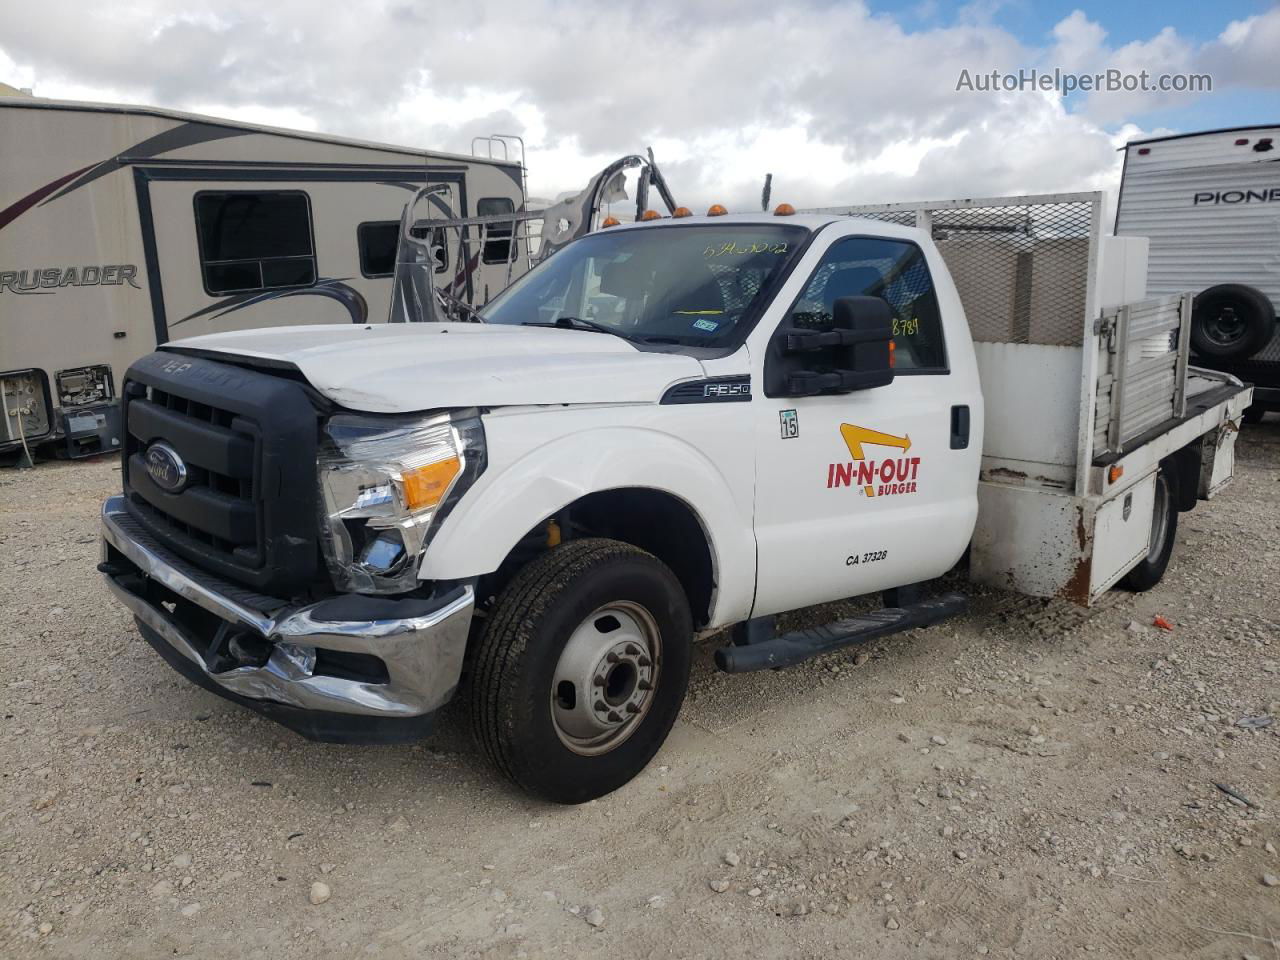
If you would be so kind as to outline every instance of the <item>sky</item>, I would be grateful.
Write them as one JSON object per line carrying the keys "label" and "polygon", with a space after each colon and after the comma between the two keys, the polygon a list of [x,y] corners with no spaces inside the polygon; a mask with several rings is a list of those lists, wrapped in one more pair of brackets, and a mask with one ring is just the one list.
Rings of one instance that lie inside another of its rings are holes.
{"label": "sky", "polygon": [[[524,136],[531,194],[549,198],[578,189],[610,160],[651,146],[679,201],[698,208],[717,201],[739,210],[757,208],[764,174],[773,173],[773,198],[796,207],[1117,188],[1121,145],[1134,137],[1280,121],[1280,5],[1256,2],[1132,4],[978,0],[972,3],[817,0],[648,0],[644,3],[478,0],[461,3],[274,0],[68,2],[0,0],[0,80],[46,97],[144,104],[417,147],[470,153],[472,136],[497,132]],[[1082,75],[1108,70],[1209,74],[1213,91],[1196,93],[957,90],[963,76],[1056,69]]]}

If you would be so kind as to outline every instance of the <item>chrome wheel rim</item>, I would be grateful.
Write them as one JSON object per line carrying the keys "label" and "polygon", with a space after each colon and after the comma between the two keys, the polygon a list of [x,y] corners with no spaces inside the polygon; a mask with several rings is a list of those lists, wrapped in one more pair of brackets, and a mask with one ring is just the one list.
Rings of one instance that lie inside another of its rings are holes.
{"label": "chrome wheel rim", "polygon": [[654,618],[642,605],[619,600],[596,609],[572,632],[559,658],[551,681],[550,706],[553,725],[562,743],[572,751],[586,757],[606,753],[620,745],[639,727],[653,702],[661,666],[661,636]]}

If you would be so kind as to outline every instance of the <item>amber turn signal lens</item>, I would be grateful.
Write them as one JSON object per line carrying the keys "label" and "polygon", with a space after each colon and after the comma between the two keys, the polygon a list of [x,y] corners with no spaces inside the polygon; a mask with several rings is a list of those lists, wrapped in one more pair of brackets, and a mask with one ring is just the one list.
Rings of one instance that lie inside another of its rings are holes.
{"label": "amber turn signal lens", "polygon": [[707,212],[707,216],[719,216],[726,215],[728,211],[723,205],[717,203],[710,206]]}
{"label": "amber turn signal lens", "polygon": [[1124,475],[1124,467],[1119,465],[1112,465],[1108,471],[1108,481],[1111,485],[1115,483]]}
{"label": "amber turn signal lens", "polygon": [[432,507],[438,504],[461,469],[460,461],[455,457],[404,471],[402,478],[406,507],[410,510],[419,510]]}
{"label": "amber turn signal lens", "polygon": [[790,203],[779,203],[775,209],[774,214],[776,216],[787,216],[795,214],[795,209]]}
{"label": "amber turn signal lens", "polygon": [[661,219],[661,215],[655,210],[652,209],[644,211],[640,218],[641,221],[650,221],[658,219]]}
{"label": "amber turn signal lens", "polygon": [[682,206],[675,208],[672,214],[672,218],[683,218],[692,216],[692,212],[689,208]]}

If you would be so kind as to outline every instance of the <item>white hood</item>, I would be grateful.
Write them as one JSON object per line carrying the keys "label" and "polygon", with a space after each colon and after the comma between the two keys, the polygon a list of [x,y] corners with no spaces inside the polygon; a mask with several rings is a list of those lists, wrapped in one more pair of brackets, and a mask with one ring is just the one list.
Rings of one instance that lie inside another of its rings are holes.
{"label": "white hood", "polygon": [[582,330],[483,324],[421,323],[403,324],[295,326],[222,333],[174,341],[170,346],[294,364],[314,388],[345,409],[389,413],[455,407],[585,403],[655,403],[673,383],[704,376],[700,362],[688,356],[643,351],[617,336]]}

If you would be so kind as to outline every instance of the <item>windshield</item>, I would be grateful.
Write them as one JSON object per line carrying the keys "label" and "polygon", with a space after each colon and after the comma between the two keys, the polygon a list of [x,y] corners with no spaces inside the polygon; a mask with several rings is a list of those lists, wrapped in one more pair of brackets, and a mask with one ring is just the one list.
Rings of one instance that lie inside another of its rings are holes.
{"label": "windshield", "polygon": [[505,324],[537,324],[598,328],[641,342],[713,347],[725,343],[755,308],[762,295],[804,241],[808,231],[800,227],[776,225],[687,225],[595,233],[577,240],[513,284],[480,312],[487,322]]}

